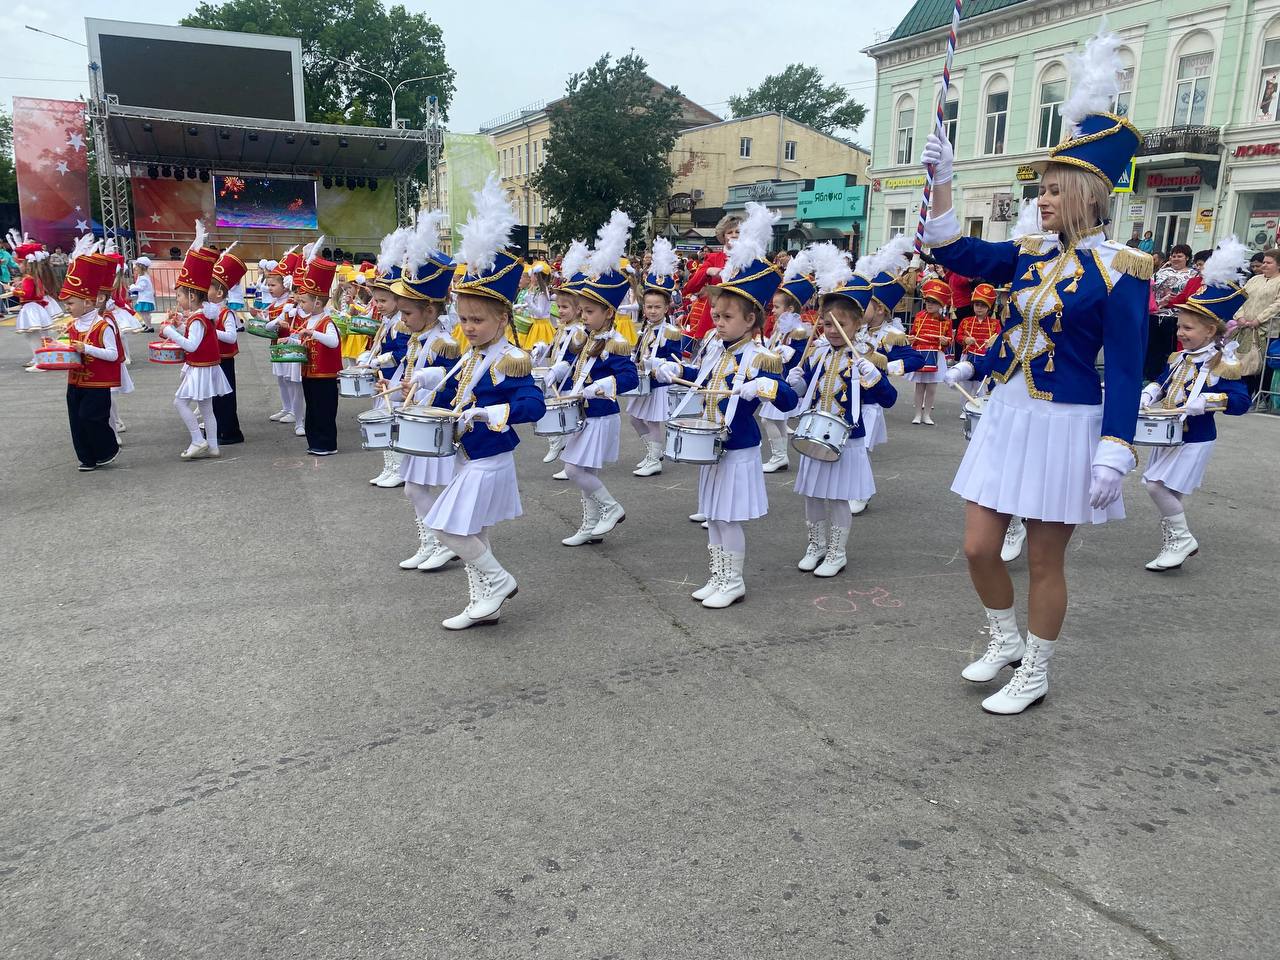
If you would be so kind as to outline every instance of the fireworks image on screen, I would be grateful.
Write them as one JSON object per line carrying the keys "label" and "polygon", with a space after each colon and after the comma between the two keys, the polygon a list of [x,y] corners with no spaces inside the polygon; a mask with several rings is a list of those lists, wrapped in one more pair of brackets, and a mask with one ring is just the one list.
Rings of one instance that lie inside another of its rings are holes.
{"label": "fireworks image on screen", "polygon": [[217,175],[214,182],[216,222],[218,227],[272,229],[317,229],[317,216],[315,182],[311,180],[225,176]]}
{"label": "fireworks image on screen", "polygon": [[222,198],[230,197],[237,200],[245,190],[245,181],[239,177],[231,176],[223,178],[221,187],[218,194]]}

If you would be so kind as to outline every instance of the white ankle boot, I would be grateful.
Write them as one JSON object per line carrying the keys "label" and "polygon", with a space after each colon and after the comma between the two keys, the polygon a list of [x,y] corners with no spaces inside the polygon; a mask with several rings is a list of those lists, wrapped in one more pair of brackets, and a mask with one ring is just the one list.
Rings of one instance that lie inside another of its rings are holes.
{"label": "white ankle boot", "polygon": [[845,568],[847,562],[846,547],[849,534],[849,527],[834,526],[830,529],[826,553],[822,563],[813,571],[816,577],[833,577]]}
{"label": "white ankle boot", "polygon": [[378,479],[374,484],[381,488],[396,488],[404,485],[405,481],[399,472],[404,455],[394,451],[386,454],[388,463],[386,476]]}
{"label": "white ankle boot", "polygon": [[1162,539],[1162,546],[1159,556],[1144,566],[1148,571],[1163,572],[1181,567],[1185,561],[1198,553],[1198,543],[1187,527],[1185,513],[1161,519]]}
{"label": "white ankle boot", "polygon": [[1001,558],[1003,562],[1008,563],[1018,558],[1023,550],[1026,538],[1026,528],[1021,518],[1016,516],[1011,519],[1005,535],[1001,550]]}
{"label": "white ankle boot", "polygon": [[563,435],[550,438],[548,451],[543,458],[543,463],[550,463],[559,458],[565,443]]}
{"label": "white ankle boot", "polygon": [[798,569],[805,572],[813,572],[822,561],[826,554],[827,548],[827,529],[828,525],[826,521],[816,522],[806,521],[808,536],[808,542],[805,553],[797,565]]}
{"label": "white ankle boot", "polygon": [[1011,608],[1007,610],[987,610],[988,631],[990,639],[986,650],[980,658],[966,666],[962,672],[962,678],[975,682],[987,682],[995,678],[1006,665],[1018,666],[1024,655],[1025,643],[1017,625],[1015,611]]}
{"label": "white ankle boot", "polygon": [[499,619],[501,607],[505,600],[517,594],[518,586],[513,576],[497,562],[491,551],[487,551],[474,562],[466,565],[469,589],[469,604],[461,614],[443,621],[441,625],[450,630],[466,629],[479,623],[494,622]]}
{"label": "white ankle boot", "polygon": [[379,475],[373,478],[368,481],[370,485],[379,485],[389,477],[392,467],[392,460],[390,451],[383,451],[383,468]]}
{"label": "white ankle boot", "polygon": [[1025,648],[1021,663],[1008,683],[997,693],[983,701],[982,708],[991,713],[1008,715],[1020,713],[1047,696],[1048,684],[1048,663],[1054,652],[1056,641],[1045,640],[1028,632]]}
{"label": "white ankle boot", "polygon": [[725,608],[744,599],[746,592],[743,572],[745,554],[733,552],[722,548],[722,571],[716,592],[702,601],[704,607],[715,609]]}
{"label": "white ankle boot", "polygon": [[848,501],[851,515],[856,516],[864,513],[867,508],[869,501],[854,499]]}
{"label": "white ankle boot", "polygon": [[724,550],[719,544],[708,544],[710,576],[706,584],[702,587],[692,592],[690,597],[697,601],[703,601],[717,592],[722,571]]}
{"label": "white ankle boot", "polygon": [[415,554],[399,563],[400,569],[417,569],[419,565],[429,559],[435,551],[439,542],[427,526],[422,518],[416,518],[415,523],[419,538],[419,549]]}
{"label": "white ankle boot", "polygon": [[437,538],[433,536],[435,543],[434,552],[416,567],[421,571],[433,571],[442,568],[452,561],[458,559],[458,555]]}
{"label": "white ankle boot", "polygon": [[641,461],[633,471],[633,475],[643,477],[661,474],[663,469],[662,465],[663,449],[662,445],[653,440],[646,440],[645,444],[647,453],[645,458]]}
{"label": "white ankle boot", "polygon": [[561,541],[564,546],[576,546],[590,543],[599,542],[599,538],[594,536],[593,532],[600,520],[600,508],[594,498],[583,495],[582,500],[583,517],[580,526],[577,531]]}
{"label": "white ankle boot", "polygon": [[625,520],[625,511],[621,504],[609,494],[606,489],[602,487],[591,496],[598,506],[598,517],[596,525],[592,531],[592,537],[597,539],[602,538]]}
{"label": "white ankle boot", "polygon": [[770,439],[771,455],[770,459],[764,463],[762,468],[764,473],[772,473],[789,469],[789,456],[786,441],[780,442]]}

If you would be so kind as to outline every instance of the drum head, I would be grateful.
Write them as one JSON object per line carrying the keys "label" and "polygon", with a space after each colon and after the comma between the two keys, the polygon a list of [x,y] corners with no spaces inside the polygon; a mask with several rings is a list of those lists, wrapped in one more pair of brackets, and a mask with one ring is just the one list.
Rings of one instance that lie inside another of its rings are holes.
{"label": "drum head", "polygon": [[710,433],[719,432],[721,428],[719,424],[701,418],[689,417],[682,417],[668,422],[679,429]]}
{"label": "drum head", "polygon": [[359,423],[369,423],[388,422],[392,420],[392,415],[389,411],[382,409],[365,410],[356,416]]}

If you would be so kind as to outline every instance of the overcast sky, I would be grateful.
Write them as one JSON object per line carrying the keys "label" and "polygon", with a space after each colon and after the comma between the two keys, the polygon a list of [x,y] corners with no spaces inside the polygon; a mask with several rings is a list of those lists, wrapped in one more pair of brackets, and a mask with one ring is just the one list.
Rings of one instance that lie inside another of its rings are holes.
{"label": "overcast sky", "polygon": [[[910,0],[812,0],[804,6],[754,0],[687,2],[653,0],[632,4],[497,3],[486,8],[466,3],[429,3],[407,0],[409,10],[424,10],[443,28],[449,61],[459,75],[449,126],[454,131],[473,131],[488,120],[528,104],[561,95],[568,74],[584,68],[605,52],[622,55],[632,48],[650,63],[650,73],[719,115],[728,116],[727,100],[791,62],[805,62],[821,69],[829,81],[842,83],[870,110],[874,89],[874,63],[859,51],[897,23],[911,6]],[[71,98],[88,93],[84,48],[23,29],[28,24],[84,42],[84,0],[18,0],[0,20],[0,43],[6,52],[0,70],[0,102],[11,111],[13,96]],[[196,4],[188,0],[94,0],[94,17],[173,25]],[[855,136],[865,144],[871,138],[869,121]]]}

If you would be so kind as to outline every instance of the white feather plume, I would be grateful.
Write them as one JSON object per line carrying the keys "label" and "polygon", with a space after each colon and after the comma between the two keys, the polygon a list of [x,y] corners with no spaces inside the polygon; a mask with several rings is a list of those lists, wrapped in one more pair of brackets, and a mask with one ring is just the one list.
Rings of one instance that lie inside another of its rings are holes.
{"label": "white feather plume", "polygon": [[1232,235],[1219,242],[1205,264],[1201,272],[1202,281],[1207,286],[1216,286],[1238,285],[1242,279],[1242,274],[1246,271],[1251,255],[1249,248]]}
{"label": "white feather plume", "polygon": [[206,239],[206,230],[202,221],[198,219],[195,222],[195,234],[193,242],[189,249],[193,251],[204,247]]}
{"label": "white feather plume", "polygon": [[104,252],[108,254],[113,254],[117,252],[117,246],[114,238],[107,238],[105,242]]}
{"label": "white feather plume", "polygon": [[470,275],[476,276],[492,269],[498,252],[507,245],[511,229],[515,226],[517,218],[495,174],[490,173],[482,189],[473,194],[475,206],[467,221],[458,228],[461,238],[460,253]]}
{"label": "white feather plume", "polygon": [[257,263],[259,270],[264,271],[271,269],[268,265],[271,261],[264,259],[259,259]]}
{"label": "white feather plume", "polygon": [[376,265],[379,274],[386,274],[392,267],[400,264],[404,260],[405,249],[410,231],[409,227],[400,227],[385,236],[381,243]]}
{"label": "white feather plume", "polygon": [[1022,201],[1017,219],[1012,229],[1010,239],[1017,240],[1027,236],[1040,234],[1044,232],[1039,209],[1038,198],[1033,197]]}
{"label": "white feather plume", "polygon": [[1119,79],[1123,66],[1119,54],[1122,39],[1108,30],[1104,19],[1097,34],[1086,42],[1083,51],[1068,58],[1068,69],[1071,79],[1071,93],[1058,111],[1071,135],[1077,135],[1083,119],[1089,115],[1112,111],[1119,88]]}
{"label": "white feather plume", "polygon": [[239,240],[236,240],[223,250],[221,256],[224,256],[230,254],[238,244]]}
{"label": "white feather plume", "polygon": [[307,263],[310,263],[319,257],[324,244],[325,239],[325,235],[320,235],[313,243],[309,245],[306,259]]}
{"label": "white feather plume", "polygon": [[577,274],[582,273],[590,256],[590,249],[585,242],[578,240],[573,240],[561,261],[561,275],[564,280],[568,280]]}
{"label": "white feather plume", "polygon": [[809,276],[813,271],[810,252],[812,245],[810,245],[791,258],[784,273],[783,282],[787,282],[799,276]]}
{"label": "white feather plume", "polygon": [[750,264],[765,258],[773,234],[772,227],[780,218],[780,214],[757,202],[747,202],[746,207],[747,216],[740,226],[738,236],[728,247],[727,261],[724,271],[724,279],[730,279]]}
{"label": "white feather plume", "polygon": [[438,210],[418,214],[417,221],[409,237],[404,256],[405,260],[404,265],[406,272],[414,272],[439,252],[439,237],[440,227],[446,217],[445,212]]}
{"label": "white feather plume", "polygon": [[875,252],[859,259],[855,269],[859,275],[871,280],[883,271],[896,276],[906,269],[914,246],[914,238],[904,234],[894,237]]}
{"label": "white feather plume", "polygon": [[594,278],[620,269],[620,261],[626,247],[630,230],[635,224],[625,212],[615,209],[606,223],[597,231],[596,242],[587,264],[587,272]]}
{"label": "white feather plume", "polygon": [[95,242],[92,234],[86,234],[77,238],[74,242],[72,250],[70,255],[70,259],[75,259],[90,252]]}
{"label": "white feather plume", "polygon": [[821,293],[827,293],[842,286],[852,277],[854,272],[847,252],[839,249],[832,243],[826,242],[819,244],[813,244],[807,249],[814,274],[815,283]]}
{"label": "white feather plume", "polygon": [[666,277],[675,274],[678,266],[678,260],[672,244],[667,238],[659,237],[654,241],[651,253],[651,273],[656,277]]}
{"label": "white feather plume", "polygon": [[21,235],[16,230],[11,228],[7,233],[6,238],[11,246],[11,247],[15,248],[22,243]]}

